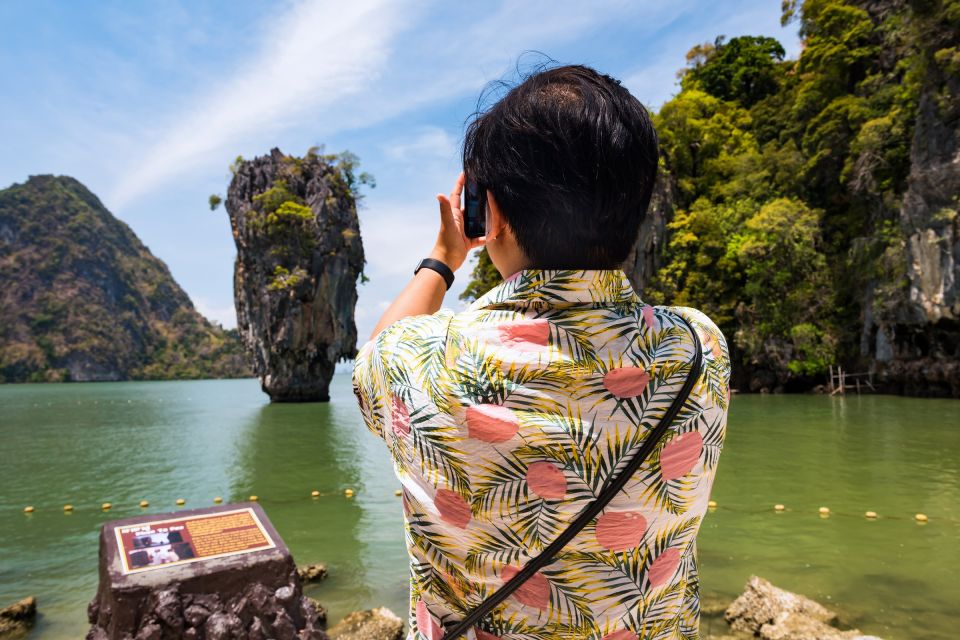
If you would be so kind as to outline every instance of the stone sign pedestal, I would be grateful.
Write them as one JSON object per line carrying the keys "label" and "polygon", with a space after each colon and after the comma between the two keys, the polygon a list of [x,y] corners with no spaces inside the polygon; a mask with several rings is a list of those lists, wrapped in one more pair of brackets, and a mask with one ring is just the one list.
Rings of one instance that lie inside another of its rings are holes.
{"label": "stone sign pedestal", "polygon": [[87,609],[91,626],[87,640],[163,640],[184,638],[216,640],[229,639],[326,640],[326,634],[321,629],[320,613],[311,599],[304,597],[294,560],[259,504],[245,503],[149,515],[104,523],[100,534],[99,591]]}

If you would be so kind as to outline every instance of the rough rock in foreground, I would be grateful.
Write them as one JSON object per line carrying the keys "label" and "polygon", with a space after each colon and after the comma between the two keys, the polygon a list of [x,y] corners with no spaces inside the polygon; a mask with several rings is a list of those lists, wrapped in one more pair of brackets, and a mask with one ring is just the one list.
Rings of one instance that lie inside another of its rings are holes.
{"label": "rough rock in foreground", "polygon": [[745,633],[766,640],[880,640],[872,636],[866,636],[856,630],[843,631],[831,626],[837,619],[836,614],[814,601],[803,596],[780,589],[760,577],[752,576],[748,581],[744,592],[726,610],[725,617],[734,632]]}
{"label": "rough rock in foreground", "polygon": [[387,607],[380,607],[375,609],[354,612],[346,616],[343,620],[327,631],[331,640],[403,640],[404,622]]}
{"label": "rough rock in foreground", "polygon": [[261,384],[273,402],[329,401],[328,387],[337,360],[355,357],[357,336],[353,313],[357,299],[356,283],[365,262],[356,208],[356,182],[352,161],[310,152],[303,158],[293,158],[274,148],[270,154],[247,161],[238,158],[225,203],[237,249],[234,285],[239,330]]}
{"label": "rough rock in foreground", "polygon": [[32,595],[0,610],[0,638],[4,639],[25,638],[36,617],[36,600]]}

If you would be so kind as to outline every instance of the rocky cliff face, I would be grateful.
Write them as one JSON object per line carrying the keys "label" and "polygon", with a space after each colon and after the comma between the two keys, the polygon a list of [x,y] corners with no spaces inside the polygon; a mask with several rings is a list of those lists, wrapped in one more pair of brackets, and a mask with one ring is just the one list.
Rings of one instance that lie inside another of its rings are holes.
{"label": "rocky cliff face", "polygon": [[[950,395],[960,398],[960,215],[960,33],[943,22],[931,20],[919,25],[924,34],[925,75],[919,100],[910,154],[909,186],[903,196],[899,216],[904,242],[889,258],[894,282],[880,283],[869,294],[874,303],[866,315],[862,351],[874,360],[881,382],[896,390],[914,395]],[[875,17],[896,9],[900,2],[870,2],[867,7]]]}
{"label": "rocky cliff face", "polygon": [[249,375],[238,336],[211,324],[195,310],[188,296],[175,282],[165,264],[150,253],[129,228],[110,213],[93,193],[72,177],[42,175],[0,191],[0,382],[235,377]]}
{"label": "rocky cliff face", "polygon": [[674,179],[671,173],[662,168],[658,176],[647,212],[639,230],[637,242],[622,267],[636,291],[642,294],[660,266],[660,257],[666,241],[667,224],[673,217],[676,199]]}
{"label": "rocky cliff face", "polygon": [[247,161],[237,159],[226,202],[237,250],[234,285],[239,329],[263,388],[273,401],[326,401],[336,361],[355,356],[357,337],[353,311],[357,300],[356,283],[364,264],[352,170],[334,157],[309,153],[303,159],[290,157],[273,148],[270,154]]}

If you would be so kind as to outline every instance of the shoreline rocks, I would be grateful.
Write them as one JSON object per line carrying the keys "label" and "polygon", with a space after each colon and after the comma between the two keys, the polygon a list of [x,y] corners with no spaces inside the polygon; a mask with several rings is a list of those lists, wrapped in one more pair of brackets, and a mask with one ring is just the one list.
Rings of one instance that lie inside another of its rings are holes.
{"label": "shoreline rocks", "polygon": [[776,587],[759,576],[750,576],[744,591],[726,610],[724,616],[733,632],[760,638],[764,640],[881,640],[873,636],[864,635],[858,630],[842,630],[835,627],[837,614],[809,598]]}
{"label": "shoreline rocks", "polygon": [[404,640],[404,622],[388,608],[380,607],[375,609],[359,611],[348,614],[343,620],[333,627],[326,631],[331,640]]}
{"label": "shoreline rocks", "polygon": [[25,638],[35,621],[37,612],[36,597],[28,596],[5,608],[0,611],[0,639],[9,640],[16,638]]}
{"label": "shoreline rocks", "polygon": [[327,567],[323,564],[308,564],[310,565],[299,566],[297,570],[299,576],[303,584],[309,583],[318,582],[326,579],[327,575]]}

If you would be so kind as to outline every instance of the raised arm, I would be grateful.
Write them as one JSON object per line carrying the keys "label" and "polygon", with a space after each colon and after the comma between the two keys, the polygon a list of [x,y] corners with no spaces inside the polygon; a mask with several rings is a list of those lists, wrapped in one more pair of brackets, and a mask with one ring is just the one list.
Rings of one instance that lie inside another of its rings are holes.
{"label": "raised arm", "polygon": [[[440,211],[440,228],[436,243],[429,257],[445,264],[454,272],[458,270],[465,260],[469,250],[483,245],[486,238],[467,238],[464,232],[464,223],[461,208],[461,196],[464,185],[464,174],[460,173],[449,196],[437,194]],[[439,273],[431,269],[424,268],[419,271],[385,311],[371,334],[370,339],[374,338],[385,328],[396,321],[409,316],[434,313],[440,309],[446,290],[445,280]]]}

